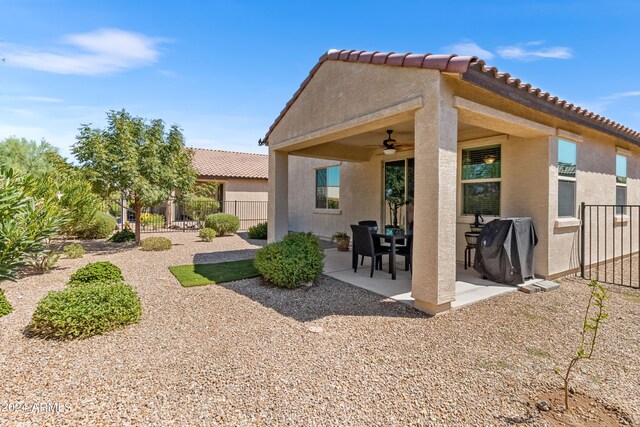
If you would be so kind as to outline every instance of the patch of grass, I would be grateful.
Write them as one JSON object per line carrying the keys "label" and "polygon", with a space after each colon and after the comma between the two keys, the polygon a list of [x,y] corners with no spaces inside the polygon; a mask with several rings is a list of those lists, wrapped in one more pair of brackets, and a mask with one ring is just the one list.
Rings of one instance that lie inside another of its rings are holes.
{"label": "patch of grass", "polygon": [[535,348],[527,348],[527,354],[530,356],[546,358],[550,358],[552,356],[546,351],[541,349]]}
{"label": "patch of grass", "polygon": [[172,274],[176,277],[183,287],[189,287],[206,285],[211,284],[217,284],[261,276],[254,265],[252,258],[248,260],[243,260],[211,264],[196,264],[168,267]]}

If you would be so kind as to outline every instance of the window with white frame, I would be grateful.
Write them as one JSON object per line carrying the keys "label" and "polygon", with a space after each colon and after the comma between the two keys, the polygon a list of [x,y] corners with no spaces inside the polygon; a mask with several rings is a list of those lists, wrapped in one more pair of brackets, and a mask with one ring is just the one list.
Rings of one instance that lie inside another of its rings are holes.
{"label": "window with white frame", "polygon": [[340,166],[333,166],[325,168],[316,169],[316,198],[315,207],[318,209],[330,209],[337,210],[340,206],[339,200],[340,184]]}
{"label": "window with white frame", "polygon": [[[619,154],[616,154],[616,205],[627,205],[627,157]],[[620,215],[624,213],[622,206],[616,206],[616,213]]]}
{"label": "window with white frame", "polygon": [[576,217],[576,174],[577,164],[576,162],[577,154],[576,143],[560,139],[558,141],[558,217]]}
{"label": "window with white frame", "polygon": [[461,170],[462,198],[462,215],[473,215],[477,213],[488,216],[500,216],[501,159],[501,145],[496,145],[462,149]]}

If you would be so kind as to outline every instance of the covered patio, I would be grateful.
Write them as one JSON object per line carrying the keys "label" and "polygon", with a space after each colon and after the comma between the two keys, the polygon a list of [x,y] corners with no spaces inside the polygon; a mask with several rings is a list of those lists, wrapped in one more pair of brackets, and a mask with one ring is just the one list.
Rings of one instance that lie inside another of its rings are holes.
{"label": "covered patio", "polygon": [[[404,261],[402,257],[396,258],[396,265],[397,279],[392,281],[389,272],[388,257],[384,257],[382,270],[375,271],[373,277],[369,276],[371,258],[365,258],[363,266],[359,265],[356,273],[351,266],[351,252],[339,252],[336,248],[325,249],[325,263],[324,274],[331,277],[408,305],[413,306],[415,301],[411,294],[412,285],[410,272],[404,270]],[[452,309],[464,306],[517,290],[517,287],[499,284],[491,281],[482,279],[478,273],[471,268],[465,269],[463,263],[457,262],[456,267],[455,298],[451,305]]]}
{"label": "covered patio", "polygon": [[[474,91],[458,77],[474,58],[451,58],[436,66],[375,66],[349,61],[347,56],[329,54],[322,58],[275,122],[265,139],[269,146],[269,241],[281,240],[290,231],[311,232],[327,239],[340,230],[350,232],[350,225],[363,220],[375,220],[381,228],[389,225],[413,232],[413,274],[404,271],[404,258],[398,256],[397,281],[381,270],[369,279],[368,268],[360,268],[355,275],[351,267],[351,254],[328,250],[325,271],[330,276],[412,305],[431,315],[517,289],[482,280],[475,271],[461,268],[466,246],[465,235],[474,219],[473,211],[484,209],[485,220],[515,216],[533,217],[539,230],[540,248],[545,249],[549,210],[541,202],[548,193],[549,136],[556,130],[508,112],[498,97]],[[388,174],[399,169],[404,197],[396,208],[390,203]],[[536,254],[536,271],[546,271],[546,253]],[[390,150],[384,142],[389,130],[393,131],[394,146]],[[330,168],[337,178],[332,185]]]}

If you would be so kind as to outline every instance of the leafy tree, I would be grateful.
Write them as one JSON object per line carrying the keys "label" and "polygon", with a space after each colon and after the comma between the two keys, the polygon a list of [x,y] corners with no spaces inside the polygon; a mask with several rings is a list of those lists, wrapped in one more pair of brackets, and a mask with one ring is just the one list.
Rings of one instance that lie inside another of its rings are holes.
{"label": "leafy tree", "polygon": [[118,192],[123,194],[134,205],[136,242],[140,244],[140,217],[143,206],[148,206],[166,201],[173,190],[178,190],[182,193],[188,193],[195,181],[196,173],[192,166],[192,152],[185,148],[183,135],[178,126],[172,125],[166,133],[164,122],[158,119],[148,121],[139,117],[134,117],[124,110],[118,111],[112,110],[107,113],[108,125],[106,129],[92,128],[88,125],[82,125],[77,136],[77,142],[73,147],[73,153],[87,172],[96,189],[106,196]]}
{"label": "leafy tree", "polygon": [[196,185],[193,190],[183,196],[182,199],[185,213],[188,217],[197,222],[199,228],[201,227],[207,215],[213,214],[218,212],[220,205],[218,199],[217,201],[219,184],[215,182],[211,182],[204,184]]}
{"label": "leafy tree", "polygon": [[405,184],[404,167],[387,166],[385,169],[385,199],[388,205],[391,216],[391,222],[394,227],[398,227],[398,214],[399,208],[407,203],[405,196]]}
{"label": "leafy tree", "polygon": [[0,167],[7,169],[11,169],[24,174],[28,173],[36,175],[42,175],[50,171],[54,167],[49,160],[49,155],[55,155],[59,157],[57,153],[57,149],[43,139],[39,144],[33,140],[11,136],[0,141]]}
{"label": "leafy tree", "polygon": [[13,171],[0,168],[0,280],[15,280],[17,271],[44,254],[48,253],[48,242],[58,232],[59,228],[65,221],[64,211],[60,208],[57,198],[42,190],[37,179],[30,175],[24,176],[18,174]]}

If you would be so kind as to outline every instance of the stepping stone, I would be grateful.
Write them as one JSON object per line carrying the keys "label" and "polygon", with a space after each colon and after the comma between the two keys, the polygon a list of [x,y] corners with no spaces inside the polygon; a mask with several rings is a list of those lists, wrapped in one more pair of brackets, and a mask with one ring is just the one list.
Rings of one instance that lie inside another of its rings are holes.
{"label": "stepping stone", "polygon": [[543,289],[535,286],[532,284],[528,284],[519,287],[518,290],[525,293],[534,293],[543,291]]}
{"label": "stepping stone", "polygon": [[531,285],[536,287],[541,288],[542,291],[546,292],[557,289],[561,286],[560,285],[554,282],[548,281],[549,280],[545,280],[543,281],[537,282]]}

